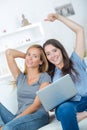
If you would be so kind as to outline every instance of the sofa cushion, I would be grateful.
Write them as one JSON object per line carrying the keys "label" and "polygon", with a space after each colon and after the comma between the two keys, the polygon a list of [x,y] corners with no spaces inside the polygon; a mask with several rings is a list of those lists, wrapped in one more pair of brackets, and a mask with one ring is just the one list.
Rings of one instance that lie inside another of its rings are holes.
{"label": "sofa cushion", "polygon": [[[55,114],[53,113],[51,114],[50,115],[50,119],[49,124],[48,124],[43,127],[42,127],[39,129],[37,130],[62,130],[61,123],[55,118]],[[87,118],[85,118],[85,119],[79,122],[79,124],[80,130],[87,130]]]}

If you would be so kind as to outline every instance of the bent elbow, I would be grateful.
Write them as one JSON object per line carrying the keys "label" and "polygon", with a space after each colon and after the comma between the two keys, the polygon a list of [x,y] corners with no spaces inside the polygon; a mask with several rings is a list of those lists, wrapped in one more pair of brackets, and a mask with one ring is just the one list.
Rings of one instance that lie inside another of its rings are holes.
{"label": "bent elbow", "polygon": [[84,35],[84,27],[82,26],[81,25],[78,31],[79,32],[83,33]]}
{"label": "bent elbow", "polygon": [[11,49],[7,49],[5,52],[6,57],[7,56],[11,54]]}

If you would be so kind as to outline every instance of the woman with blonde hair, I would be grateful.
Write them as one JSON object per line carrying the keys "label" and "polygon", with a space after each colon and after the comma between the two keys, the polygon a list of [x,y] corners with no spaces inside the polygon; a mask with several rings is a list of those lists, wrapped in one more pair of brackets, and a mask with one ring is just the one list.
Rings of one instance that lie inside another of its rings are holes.
{"label": "woman with blonde hair", "polygon": [[[31,45],[27,50],[26,54],[22,52],[12,49],[10,49],[6,50],[6,56],[8,65],[11,72],[13,76],[16,81],[17,90],[18,108],[16,115],[14,115],[10,112],[0,103],[0,118],[1,116],[0,125],[0,130],[36,130],[41,127],[47,124],[49,119],[48,113],[45,110],[41,104],[40,100],[39,99],[36,95],[36,91],[45,87],[51,82],[51,78],[50,77],[46,72],[48,68],[48,63],[44,53],[43,49],[40,45],[34,44],[36,45]],[[17,58],[21,58],[25,59],[25,69],[24,73],[20,71],[20,70],[15,60]]]}

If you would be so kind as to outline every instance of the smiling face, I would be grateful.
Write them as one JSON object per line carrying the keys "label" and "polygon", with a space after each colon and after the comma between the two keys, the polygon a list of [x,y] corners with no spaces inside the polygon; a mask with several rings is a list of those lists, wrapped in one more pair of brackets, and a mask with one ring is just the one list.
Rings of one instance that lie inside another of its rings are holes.
{"label": "smiling face", "polygon": [[43,62],[41,60],[41,51],[37,48],[30,48],[27,52],[25,60],[25,65],[26,63],[27,68],[39,68],[39,64],[40,66]]}
{"label": "smiling face", "polygon": [[60,49],[53,46],[54,45],[48,44],[50,45],[46,45],[44,49],[48,60],[53,64],[59,68],[61,69],[63,66],[63,57]]}

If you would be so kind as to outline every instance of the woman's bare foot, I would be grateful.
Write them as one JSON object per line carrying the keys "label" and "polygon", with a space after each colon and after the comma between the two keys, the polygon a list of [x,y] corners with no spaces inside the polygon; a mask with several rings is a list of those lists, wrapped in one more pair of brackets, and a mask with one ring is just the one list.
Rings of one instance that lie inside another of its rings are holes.
{"label": "woman's bare foot", "polygon": [[84,119],[85,118],[87,118],[87,111],[85,111],[77,113],[77,118],[78,122]]}

